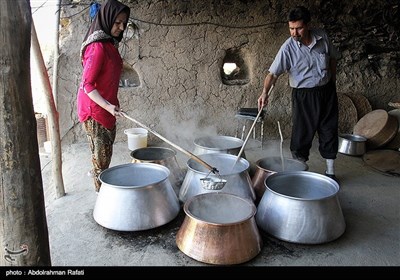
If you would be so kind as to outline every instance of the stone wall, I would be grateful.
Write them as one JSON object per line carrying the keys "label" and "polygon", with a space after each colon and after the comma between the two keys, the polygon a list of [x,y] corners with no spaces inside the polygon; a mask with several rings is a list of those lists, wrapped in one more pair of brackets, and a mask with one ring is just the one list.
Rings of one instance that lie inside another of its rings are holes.
{"label": "stone wall", "polygon": [[[120,47],[124,62],[123,80],[127,80],[127,86],[120,87],[119,96],[122,108],[127,114],[145,124],[168,139],[188,149],[193,147],[193,141],[196,137],[215,134],[235,136],[237,125],[235,113],[239,107],[255,107],[267,70],[280,46],[289,35],[286,19],[287,11],[298,2],[308,6],[313,14],[313,25],[325,27],[342,54],[338,67],[338,92],[359,92],[368,99],[373,109],[380,108],[388,109],[388,101],[400,99],[399,64],[399,32],[398,27],[399,9],[397,1],[269,1],[209,0],[199,1],[121,0],[131,7],[131,24]],[[58,106],[60,117],[60,130],[63,143],[87,141],[76,115],[76,92],[80,80],[81,68],[79,57],[80,45],[90,23],[88,6],[92,0],[63,0],[61,19]],[[287,75],[283,75],[279,79],[270,99],[265,120],[264,139],[279,139],[277,121],[279,121],[285,138],[290,137],[291,129],[291,101]],[[118,119],[117,141],[126,141],[125,128],[138,126],[123,117]],[[222,68],[224,63],[232,60],[240,67],[238,73],[224,74]],[[160,140],[150,135],[149,141],[154,144]]]}

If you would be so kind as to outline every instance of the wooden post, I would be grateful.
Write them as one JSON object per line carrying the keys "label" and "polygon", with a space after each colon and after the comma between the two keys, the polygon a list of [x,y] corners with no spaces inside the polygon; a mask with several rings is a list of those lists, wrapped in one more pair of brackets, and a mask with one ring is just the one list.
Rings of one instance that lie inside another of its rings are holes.
{"label": "wooden post", "polygon": [[64,185],[62,175],[62,161],[61,142],[59,128],[59,115],[55,105],[49,78],[37,36],[34,24],[32,21],[31,36],[32,41],[31,45],[34,64],[39,74],[40,81],[42,82],[45,94],[44,99],[48,115],[49,129],[49,133],[51,142],[52,170],[52,176],[55,187],[56,198],[59,198],[65,195]]}
{"label": "wooden post", "polygon": [[59,30],[60,18],[61,0],[58,0],[56,12],[56,24],[55,22],[56,29],[54,41],[53,63],[53,78],[52,82],[53,88],[53,93],[54,99],[55,109],[57,109],[58,100],[57,95],[58,97],[58,76],[59,48]]}
{"label": "wooden post", "polygon": [[32,18],[30,5],[30,1],[0,0],[0,7],[0,144],[0,266],[51,266],[51,261],[41,172],[37,134],[36,120],[34,114],[30,81],[30,61],[31,29]]}

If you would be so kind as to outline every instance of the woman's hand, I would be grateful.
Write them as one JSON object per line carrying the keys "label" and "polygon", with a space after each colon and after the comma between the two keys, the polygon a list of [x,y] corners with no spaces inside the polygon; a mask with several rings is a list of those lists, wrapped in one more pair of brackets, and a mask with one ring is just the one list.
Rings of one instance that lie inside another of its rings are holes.
{"label": "woman's hand", "polygon": [[114,116],[122,116],[121,111],[122,110],[118,107],[120,106],[115,106],[114,109]]}
{"label": "woman's hand", "polygon": [[120,116],[121,114],[120,115],[120,110],[119,106],[114,105],[110,103],[107,100],[106,102],[107,104],[105,108],[104,109],[108,111],[108,112],[114,116]]}
{"label": "woman's hand", "polygon": [[114,105],[109,102],[108,100],[104,99],[96,89],[95,88],[92,92],[88,93],[89,98],[90,98],[101,107],[107,111],[114,116],[120,116],[120,110],[119,106]]}

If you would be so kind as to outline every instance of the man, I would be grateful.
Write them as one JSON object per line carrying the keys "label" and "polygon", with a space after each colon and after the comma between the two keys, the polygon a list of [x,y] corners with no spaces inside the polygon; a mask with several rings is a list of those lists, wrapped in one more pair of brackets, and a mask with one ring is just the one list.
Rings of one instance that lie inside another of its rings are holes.
{"label": "man", "polygon": [[289,83],[292,89],[292,120],[293,124],[290,149],[294,158],[304,161],[308,161],[310,151],[315,133],[318,132],[319,146],[319,152],[326,161],[327,166],[325,175],[335,180],[334,160],[336,159],[338,148],[338,103],[336,89],[336,60],[340,57],[324,30],[317,29],[309,29],[311,18],[310,12],[303,6],[297,6],[288,13],[288,24],[291,37],[284,42],[277,54],[264,81],[263,91],[258,100],[258,108],[261,109],[268,104],[268,92],[279,76],[285,72],[289,73]]}

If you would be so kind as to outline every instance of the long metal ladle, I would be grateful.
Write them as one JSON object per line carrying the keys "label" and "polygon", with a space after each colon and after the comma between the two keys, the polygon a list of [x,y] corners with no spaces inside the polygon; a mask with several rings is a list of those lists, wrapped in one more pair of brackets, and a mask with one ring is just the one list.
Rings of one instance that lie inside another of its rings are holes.
{"label": "long metal ladle", "polygon": [[[159,138],[185,154],[210,170],[210,173],[204,178],[199,179],[202,181],[203,188],[213,190],[218,190],[223,188],[226,184],[226,180],[222,179],[217,168],[213,167],[192,153],[186,150],[172,142],[167,139],[158,133],[148,127],[137,120],[129,116],[121,110],[120,114],[126,118],[134,122],[140,126],[146,129],[153,134]],[[207,176],[211,173],[211,172],[215,174],[219,177],[219,181]]]}
{"label": "long metal ladle", "polygon": [[[232,171],[239,160],[244,150],[252,131],[254,128],[263,110],[262,108],[261,110],[259,110],[257,115],[254,120],[251,127],[250,128],[242,146],[232,167]],[[274,85],[272,85],[269,90],[268,92],[268,96],[270,96],[271,93],[273,88],[274,88]]]}

